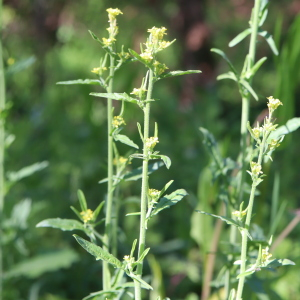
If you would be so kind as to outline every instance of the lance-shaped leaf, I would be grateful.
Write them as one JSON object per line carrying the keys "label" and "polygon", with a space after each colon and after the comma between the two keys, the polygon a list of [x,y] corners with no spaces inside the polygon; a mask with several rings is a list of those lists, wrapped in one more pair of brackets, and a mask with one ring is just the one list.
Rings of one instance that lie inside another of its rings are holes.
{"label": "lance-shaped leaf", "polygon": [[75,235],[73,235],[77,242],[88,252],[96,258],[96,260],[100,260],[100,259],[109,263],[113,265],[114,267],[124,269],[124,267],[122,263],[118,259],[108,252],[100,247],[74,234]]}
{"label": "lance-shaped leaf", "polygon": [[261,66],[267,59],[267,57],[263,57],[258,61],[256,62],[254,66],[249,70],[251,71],[248,71],[245,77],[248,78],[253,77],[258,70]]}
{"label": "lance-shaped leaf", "polygon": [[35,226],[38,227],[48,227],[60,229],[60,230],[65,231],[81,230],[85,232],[87,230],[86,229],[83,224],[76,220],[72,219],[71,219],[51,218],[50,219],[46,219],[40,222]]}
{"label": "lance-shaped leaf", "polygon": [[150,217],[151,217],[158,214],[159,212],[172,206],[179,202],[184,197],[189,194],[183,189],[179,189],[168,195],[166,195],[162,198],[160,200],[156,205],[152,212],[151,213]]}
{"label": "lance-shaped leaf", "polygon": [[230,71],[231,72],[224,73],[217,76],[217,80],[229,79],[234,81],[237,82],[238,82],[238,78],[237,77],[234,73]]}
{"label": "lance-shaped leaf", "polygon": [[258,101],[258,97],[254,90],[253,89],[247,81],[243,79],[239,79],[241,80],[239,81],[244,87],[245,88],[248,90],[255,99],[257,101]]}
{"label": "lance-shaped leaf", "polygon": [[190,74],[198,74],[203,72],[199,70],[190,70],[184,71],[176,70],[178,71],[173,71],[161,74],[157,80],[159,80],[165,78],[173,77],[178,76]]}
{"label": "lance-shaped leaf", "polygon": [[267,31],[259,30],[258,29],[258,34],[263,37],[265,38],[271,49],[274,54],[277,55],[279,54],[277,48],[273,39],[272,35],[270,35]]}
{"label": "lance-shaped leaf", "polygon": [[171,160],[168,156],[164,155],[159,155],[159,156],[163,161],[167,168],[168,170],[170,168],[171,164]]}
{"label": "lance-shaped leaf", "polygon": [[267,0],[263,0],[261,3],[259,18],[260,18],[259,25],[258,27],[261,27],[264,23],[266,19],[268,14],[268,10],[269,2]]}
{"label": "lance-shaped leaf", "polygon": [[114,135],[113,136],[114,140],[117,141],[118,141],[134,148],[139,149],[139,146],[136,144],[125,135],[120,134],[116,134]]}
{"label": "lance-shaped leaf", "polygon": [[81,191],[83,190],[78,190],[77,192],[77,196],[79,200],[81,208],[82,211],[86,211],[88,208],[87,209],[87,204],[85,196],[83,192]]}
{"label": "lance-shaped leaf", "polygon": [[278,127],[278,128],[271,132],[270,136],[268,138],[268,142],[273,139],[276,140],[278,140],[283,136],[292,132],[296,130],[300,127],[300,118],[293,118],[289,120],[288,120],[286,124],[282,126]]}
{"label": "lance-shaped leaf", "polygon": [[221,220],[226,222],[228,225],[232,225],[240,228],[243,226],[238,222],[236,221],[231,218],[225,216],[221,216],[208,213],[203,211],[197,210],[196,211],[196,212],[207,215],[217,218],[221,219]]}
{"label": "lance-shaped leaf", "polygon": [[144,288],[149,290],[153,290],[153,288],[147,283],[143,280],[137,276],[133,274],[125,273],[134,280],[139,281],[137,282],[141,283],[143,289]]}
{"label": "lance-shaped leaf", "polygon": [[236,70],[231,62],[226,55],[222,50],[216,48],[212,48],[211,51],[212,52],[214,52],[218,54],[223,57],[232,71],[237,77],[238,75],[238,74]]}
{"label": "lance-shaped leaf", "polygon": [[272,259],[274,260],[270,260],[266,265],[265,263],[264,267],[271,268],[276,268],[287,265],[294,265],[296,264],[292,261],[288,259]]}
{"label": "lance-shaped leaf", "polygon": [[79,79],[77,80],[61,81],[56,83],[56,84],[61,85],[75,85],[79,84],[88,85],[97,85],[101,84],[99,80],[89,79],[81,80],[83,79]]}
{"label": "lance-shaped leaf", "polygon": [[244,39],[250,34],[251,34],[252,29],[250,28],[249,28],[245,30],[239,34],[233,39],[229,42],[229,47],[232,47],[236,45]]}
{"label": "lance-shaped leaf", "polygon": [[90,93],[90,95],[99,97],[111,99],[116,100],[124,101],[137,104],[139,101],[136,99],[131,97],[126,93]]}
{"label": "lance-shaped leaf", "polygon": [[42,162],[36,163],[29,166],[27,166],[23,168],[18,171],[14,172],[8,172],[7,174],[9,181],[14,182],[18,181],[29,176],[30,176],[36,172],[40,171],[47,167],[50,164],[46,161],[44,161]]}

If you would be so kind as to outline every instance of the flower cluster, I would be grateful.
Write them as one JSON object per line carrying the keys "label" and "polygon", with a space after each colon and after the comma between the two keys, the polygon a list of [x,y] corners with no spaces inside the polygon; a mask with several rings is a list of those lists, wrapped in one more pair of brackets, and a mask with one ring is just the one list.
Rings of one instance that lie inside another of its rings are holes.
{"label": "flower cluster", "polygon": [[269,251],[269,247],[264,248],[266,249],[262,249],[262,262],[264,263],[268,261],[272,256],[271,252],[270,254]]}
{"label": "flower cluster", "polygon": [[157,137],[149,137],[151,138],[147,138],[145,142],[145,145],[147,148],[152,150],[156,145],[158,142],[159,144],[159,142]]}
{"label": "flower cluster", "polygon": [[159,191],[155,189],[149,189],[148,191],[148,195],[151,200],[152,203],[156,203],[160,194],[160,191]]}
{"label": "flower cluster", "polygon": [[103,72],[107,70],[107,68],[105,67],[97,67],[99,68],[94,68],[90,71],[93,73],[98,74],[101,76],[103,73]]}
{"label": "flower cluster", "polygon": [[128,159],[123,157],[124,156],[121,156],[117,158],[114,158],[113,163],[115,165],[125,165],[127,163]]}
{"label": "flower cluster", "polygon": [[141,99],[143,99],[147,90],[143,88],[134,88],[132,92],[129,94],[132,94],[139,97]]}
{"label": "flower cluster", "polygon": [[164,27],[159,28],[155,27],[153,27],[147,31],[151,34],[145,44],[146,48],[140,55],[142,59],[146,61],[148,63],[152,62],[153,64],[155,73],[159,75],[164,72],[167,68],[166,64],[162,64],[156,60],[155,61],[155,56],[158,52],[163,50],[172,44],[172,42],[166,41],[163,40],[163,39],[167,29]]}
{"label": "flower cluster", "polygon": [[238,219],[242,219],[246,214],[247,213],[247,209],[246,209],[242,211],[233,211],[232,214],[234,216],[238,218]]}
{"label": "flower cluster", "polygon": [[86,223],[91,220],[93,219],[93,211],[90,209],[85,210],[87,211],[83,211],[79,214],[82,216],[82,221],[83,219],[84,223]]}
{"label": "flower cluster", "polygon": [[135,258],[128,255],[125,255],[123,259],[125,264],[126,264],[126,267],[124,267],[130,271],[132,271],[133,267],[133,265],[135,262]]}
{"label": "flower cluster", "polygon": [[112,123],[113,128],[117,128],[123,124],[126,125],[125,121],[124,121],[123,117],[119,116],[114,116]]}
{"label": "flower cluster", "polygon": [[118,8],[112,9],[114,8],[110,8],[106,10],[108,12],[108,16],[110,25],[107,29],[107,30],[109,33],[109,38],[102,38],[103,43],[105,47],[108,47],[112,45],[116,40],[115,38],[118,33],[118,28],[116,18],[119,14],[124,14]]}

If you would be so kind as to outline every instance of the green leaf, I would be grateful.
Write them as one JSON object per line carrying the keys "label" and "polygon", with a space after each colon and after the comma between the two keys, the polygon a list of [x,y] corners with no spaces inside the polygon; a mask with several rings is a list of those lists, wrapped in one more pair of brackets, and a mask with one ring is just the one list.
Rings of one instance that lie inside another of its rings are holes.
{"label": "green leaf", "polygon": [[79,256],[74,250],[70,249],[66,249],[39,255],[28,259],[16,264],[4,274],[4,278],[9,278],[13,277],[24,276],[28,278],[40,278],[40,276],[47,272],[57,271],[58,269],[70,267],[73,263],[79,260]]}
{"label": "green leaf", "polygon": [[88,208],[87,209],[87,204],[86,199],[83,192],[79,189],[77,192],[77,195],[80,203],[81,209],[82,211],[86,211]]}
{"label": "green leaf", "polygon": [[190,70],[184,71],[176,70],[178,71],[173,71],[166,73],[160,75],[158,79],[159,80],[164,78],[168,78],[178,76],[190,74],[198,74],[203,72],[199,70]]}
{"label": "green leaf", "polygon": [[271,132],[270,136],[268,138],[268,142],[272,139],[278,140],[279,139],[283,136],[288,134],[296,130],[300,127],[300,118],[293,118],[289,120],[288,120],[286,124],[282,126],[278,127],[278,128]]}
{"label": "green leaf", "polygon": [[132,147],[137,148],[135,149],[139,149],[139,146],[136,144],[125,135],[120,134],[117,134],[113,135],[114,140],[116,141],[120,141],[120,142]]}
{"label": "green leaf", "polygon": [[127,216],[132,216],[139,215],[142,213],[138,212],[133,212],[135,213],[129,213],[125,215]]}
{"label": "green leaf", "polygon": [[[125,174],[124,179],[126,181],[134,181],[139,179],[142,178],[142,172],[143,168],[141,167],[138,168],[133,170],[132,171]],[[163,162],[159,161],[148,165],[148,175],[149,175],[160,168],[162,165],[163,167]]]}
{"label": "green leaf", "polygon": [[47,167],[50,164],[46,161],[41,162],[37,163],[36,163],[29,166],[23,168],[18,171],[14,172],[8,172],[7,175],[9,181],[14,182],[18,181],[26,177],[30,176],[36,172],[40,171]]}
{"label": "green leaf", "polygon": [[244,39],[250,34],[251,34],[252,29],[250,28],[249,28],[245,30],[239,34],[233,39],[229,42],[229,47],[232,47],[236,45]]}
{"label": "green leaf", "polygon": [[263,37],[265,38],[271,49],[273,53],[277,56],[279,54],[277,48],[273,39],[272,35],[271,35],[266,31],[258,30],[258,34]]}
{"label": "green leaf", "polygon": [[212,52],[214,52],[218,54],[223,57],[232,71],[237,77],[238,75],[238,74],[236,70],[231,62],[226,55],[222,50],[216,48],[212,48],[211,51]]}
{"label": "green leaf", "polygon": [[167,156],[163,155],[159,155],[159,156],[163,161],[167,168],[168,170],[170,168],[171,164],[171,159]]}
{"label": "green leaf", "polygon": [[275,268],[287,265],[294,265],[296,264],[292,261],[288,259],[275,259],[271,260],[264,266],[270,268]]}
{"label": "green leaf", "polygon": [[151,217],[158,214],[159,212],[172,206],[179,202],[184,197],[189,194],[183,189],[179,189],[168,195],[166,195],[162,198],[160,200],[156,205],[152,212],[151,213]]}
{"label": "green leaf", "polygon": [[203,211],[197,210],[196,211],[196,212],[207,215],[217,218],[221,219],[221,220],[226,222],[228,225],[232,225],[240,228],[242,227],[241,224],[231,218],[225,216],[221,216],[208,213]]}
{"label": "green leaf", "polygon": [[85,228],[83,224],[76,220],[72,219],[50,218],[52,219],[46,219],[40,222],[35,226],[38,227],[50,227],[59,229],[63,231],[67,231],[80,230],[85,231]]}
{"label": "green leaf", "polygon": [[88,30],[93,39],[101,44],[102,48],[108,53],[113,56],[115,56],[115,53],[110,50],[110,48],[105,46],[104,44],[92,31]]}
{"label": "green leaf", "polygon": [[160,192],[158,198],[159,199],[166,191],[169,187],[174,181],[175,180],[170,180],[164,187]]}
{"label": "green leaf", "polygon": [[126,273],[128,276],[137,281],[140,283],[141,283],[143,289],[144,288],[149,290],[153,290],[153,288],[147,283],[143,280],[137,276],[133,274]]}
{"label": "green leaf", "polygon": [[151,248],[146,248],[148,249],[145,249],[136,262],[137,263],[139,263],[143,261],[145,257],[148,253],[150,249]]}
{"label": "green leaf", "polygon": [[105,201],[102,201],[97,207],[93,213],[93,219],[95,222],[101,210],[104,205]]}
{"label": "green leaf", "polygon": [[267,57],[263,57],[258,61],[256,62],[254,66],[250,69],[248,77],[249,78],[255,75],[255,74],[261,66],[267,59]]}
{"label": "green leaf", "polygon": [[73,85],[82,84],[87,85],[85,84],[90,85],[97,85],[101,84],[99,80],[85,79],[86,80],[79,79],[77,80],[61,81],[56,83],[56,84],[61,85]]}
{"label": "green leaf", "polygon": [[113,265],[114,267],[123,269],[123,264],[118,259],[108,252],[100,247],[90,242],[89,242],[82,238],[75,234],[73,235],[77,242],[88,252],[96,258],[96,260],[100,260],[100,259],[109,263]]}
{"label": "green leaf", "polygon": [[259,15],[260,19],[258,28],[259,27],[261,27],[264,23],[266,19],[268,14],[268,10],[269,2],[267,1],[262,1],[260,11],[260,17]]}
{"label": "green leaf", "polygon": [[139,101],[136,99],[131,97],[126,93],[90,93],[89,95],[105,98],[116,100],[124,101],[132,103],[138,104]]}
{"label": "green leaf", "polygon": [[237,82],[238,80],[237,76],[232,72],[231,71],[223,74],[221,74],[217,76],[217,80],[229,79],[234,81]]}
{"label": "green leaf", "polygon": [[257,101],[258,101],[258,97],[257,95],[250,85],[246,80],[242,79],[241,78],[239,82],[245,87],[243,88],[245,88],[250,92],[255,99]]}
{"label": "green leaf", "polygon": [[245,277],[250,275],[254,273],[256,271],[254,270],[249,270],[251,271],[247,271],[240,274],[236,277],[238,279],[242,277]]}

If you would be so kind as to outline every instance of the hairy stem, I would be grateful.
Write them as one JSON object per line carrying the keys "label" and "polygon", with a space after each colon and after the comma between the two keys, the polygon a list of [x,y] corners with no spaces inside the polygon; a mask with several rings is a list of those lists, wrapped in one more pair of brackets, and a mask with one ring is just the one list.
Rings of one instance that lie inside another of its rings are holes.
{"label": "hairy stem", "polygon": [[[112,107],[112,99],[107,98],[107,124],[108,146],[108,177],[107,196],[106,205],[105,228],[105,232],[103,238],[103,249],[109,252],[110,250],[110,235],[112,223],[112,217],[113,195],[113,148],[112,125],[113,112]],[[105,261],[103,261],[103,290],[110,290],[110,280],[111,276],[108,263]],[[110,93],[113,91],[114,63],[114,57],[110,55],[110,78],[108,87],[107,92]]]}
{"label": "hairy stem", "polygon": [[[144,108],[144,116],[143,151],[144,158],[143,163],[142,180],[141,199],[140,230],[139,234],[139,238],[138,259],[145,249],[146,231],[146,224],[147,202],[148,178],[148,149],[146,145],[146,141],[149,137],[150,110],[150,102],[147,102]],[[147,100],[150,100],[152,96],[153,84],[153,71],[149,69],[149,79],[147,96]],[[141,300],[141,284],[137,281],[135,281],[135,300]],[[143,260],[137,266],[136,275],[141,278],[143,269]]]}

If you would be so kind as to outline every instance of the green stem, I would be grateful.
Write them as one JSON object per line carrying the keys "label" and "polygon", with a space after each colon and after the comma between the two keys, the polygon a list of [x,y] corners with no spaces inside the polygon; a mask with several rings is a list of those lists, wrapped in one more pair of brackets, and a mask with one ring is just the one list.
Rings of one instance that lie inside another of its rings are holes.
{"label": "green stem", "polygon": [[[2,282],[3,274],[3,266],[2,243],[2,235],[3,237],[2,230],[3,213],[4,205],[4,194],[5,196],[4,187],[4,148],[5,138],[4,119],[0,115],[0,300],[2,300],[3,288]],[[5,78],[2,53],[2,0],[0,0],[0,57],[0,114],[5,108]]]}
{"label": "green stem", "polygon": [[[140,229],[139,238],[138,259],[145,249],[146,231],[146,224],[147,202],[148,178],[148,153],[149,149],[146,146],[146,141],[149,137],[150,110],[150,102],[147,102],[144,108],[144,127],[143,140],[144,138],[143,145],[143,154],[145,158],[143,161],[142,182],[141,199]],[[150,68],[149,73],[149,80],[147,96],[146,100],[150,100],[152,96],[153,84],[154,84],[153,79],[153,72]],[[137,281],[135,281],[135,300],[142,300],[141,293],[141,284]],[[143,260],[137,266],[136,275],[140,278],[142,277],[143,265]]]}
{"label": "green stem", "polygon": [[[254,180],[252,184],[247,212],[245,224],[245,228],[241,231],[242,237],[241,259],[240,274],[243,274],[246,270],[247,253],[247,249],[248,235],[247,234],[250,228],[250,226],[252,214],[254,203],[255,195],[257,184]],[[237,291],[236,300],[241,300],[242,298],[242,294],[245,280],[245,276],[241,276],[238,283],[238,287]],[[257,164],[261,165],[262,163],[263,155],[267,138],[267,135],[264,135],[262,142],[260,145],[259,155]]]}
{"label": "green stem", "polygon": [[[113,192],[113,138],[111,133],[112,131],[112,120],[113,116],[112,103],[112,99],[107,98],[107,124],[108,146],[108,177],[107,196],[106,205],[105,228],[105,232],[103,238],[103,249],[109,252],[110,250],[110,236],[112,221]],[[110,282],[111,276],[109,268],[109,264],[105,261],[103,261],[103,290],[110,290]],[[114,66],[114,57],[110,55],[110,72],[109,76],[110,78],[108,87],[107,92],[110,93],[113,91]]]}

